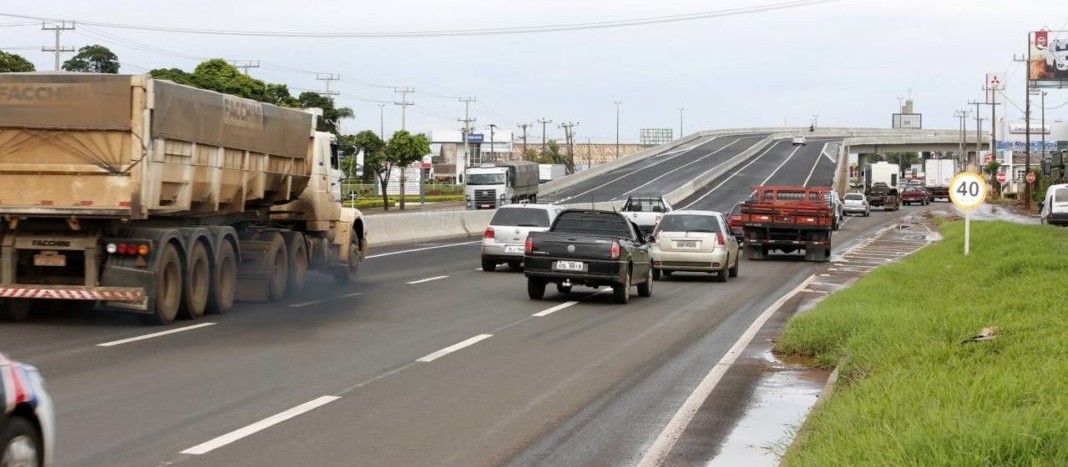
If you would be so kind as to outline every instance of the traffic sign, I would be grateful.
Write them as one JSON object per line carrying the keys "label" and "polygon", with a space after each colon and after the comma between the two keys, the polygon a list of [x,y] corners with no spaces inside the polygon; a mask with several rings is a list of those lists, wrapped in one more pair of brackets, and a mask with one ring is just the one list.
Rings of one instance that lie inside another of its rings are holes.
{"label": "traffic sign", "polygon": [[1004,184],[1007,178],[1005,173],[1003,172],[998,172],[996,177],[999,184]]}
{"label": "traffic sign", "polygon": [[982,205],[985,201],[988,189],[987,185],[984,180],[979,174],[972,172],[963,172],[956,175],[950,183],[949,191],[950,199],[955,206],[964,210],[970,210],[975,209]]}
{"label": "traffic sign", "polygon": [[1034,173],[1033,172],[1029,172],[1028,174],[1027,172],[1026,178],[1025,178],[1028,184],[1032,184],[1036,181],[1036,177]]}

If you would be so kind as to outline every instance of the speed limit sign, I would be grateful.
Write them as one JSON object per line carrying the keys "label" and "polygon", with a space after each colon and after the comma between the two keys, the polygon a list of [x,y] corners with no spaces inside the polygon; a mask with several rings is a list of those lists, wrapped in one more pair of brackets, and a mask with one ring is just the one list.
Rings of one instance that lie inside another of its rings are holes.
{"label": "speed limit sign", "polygon": [[979,174],[972,172],[963,172],[956,175],[950,183],[949,191],[950,199],[955,206],[964,210],[970,210],[975,209],[982,205],[985,201],[988,189],[985,181]]}

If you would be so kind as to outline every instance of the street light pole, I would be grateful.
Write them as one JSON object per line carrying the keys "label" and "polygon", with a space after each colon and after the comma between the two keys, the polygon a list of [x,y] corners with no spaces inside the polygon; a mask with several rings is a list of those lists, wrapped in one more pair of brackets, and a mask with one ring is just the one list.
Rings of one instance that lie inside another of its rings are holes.
{"label": "street light pole", "polygon": [[385,140],[384,131],[384,108],[385,104],[377,104],[380,108],[380,138],[384,140]]}
{"label": "street light pole", "polygon": [[686,108],[679,108],[680,122],[680,127],[679,138],[682,138],[684,135],[684,128],[683,124],[684,122],[683,117],[683,113],[685,109]]}
{"label": "street light pole", "polygon": [[1045,110],[1044,99],[1047,93],[1043,90],[1041,93],[1041,125],[1040,130],[1042,137],[1042,160],[1044,161],[1046,157],[1046,141],[1045,114]]}
{"label": "street light pole", "polygon": [[622,103],[622,101],[615,101],[616,109],[616,159],[618,160],[620,156],[619,136],[620,130],[620,106]]}

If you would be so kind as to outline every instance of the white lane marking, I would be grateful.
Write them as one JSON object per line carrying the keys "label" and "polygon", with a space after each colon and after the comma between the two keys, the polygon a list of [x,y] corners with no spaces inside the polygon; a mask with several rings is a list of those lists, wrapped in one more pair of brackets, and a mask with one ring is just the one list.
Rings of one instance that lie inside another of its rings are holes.
{"label": "white lane marking", "polygon": [[[722,147],[695,160],[671,170],[661,175],[654,178],[639,186],[624,193],[620,198],[623,196],[628,196],[633,193],[644,188],[658,180],[682,169],[702,161],[727,149],[742,139],[743,138],[738,138]],[[721,165],[727,162],[724,162],[718,165]]]}
{"label": "white lane marking", "polygon": [[102,343],[95,345],[99,347],[111,347],[115,346],[139,341],[168,335],[214,325],[218,323],[212,322],[207,322],[170,330],[158,332],[140,336]]}
{"label": "white lane marking", "polygon": [[686,400],[662,431],[650,449],[645,454],[638,465],[642,467],[648,467],[659,466],[664,460],[704,402],[730,367],[737,359],[767,321],[788,300],[805,288],[813,281],[814,276],[810,276],[789,292],[781,297],[764,311],[749,327],[723,357],[709,372],[690,396]]}
{"label": "white lane marking", "polygon": [[577,301],[569,301],[561,304],[534,314],[531,316],[538,317],[543,317],[576,304],[580,302]]}
{"label": "white lane marking", "polygon": [[444,356],[475,344],[481,341],[492,337],[492,334],[481,334],[479,335],[440,350],[423,357],[416,360],[416,362],[428,363]]}
{"label": "white lane marking", "polygon": [[767,178],[762,181],[759,185],[767,185],[769,180],[787,163],[792,159],[792,157],[804,146],[797,146],[788,156]]}
{"label": "white lane marking", "polygon": [[769,153],[779,142],[776,142],[772,144],[759,155],[751,160],[751,161],[742,167],[711,189],[694,201],[682,208],[683,209],[688,209],[708,196],[753,164],[759,160],[765,155]]}
{"label": "white lane marking", "polygon": [[[821,160],[821,157],[817,157],[809,173],[804,182],[805,187],[806,185],[807,187],[815,170]],[[826,154],[824,152],[828,145],[826,142],[821,150],[821,155]]]}
{"label": "white lane marking", "polygon": [[[639,170],[634,170],[602,184],[586,191],[572,196],[571,198],[577,198],[604,187],[627,177],[645,171]],[[682,155],[690,151],[688,150],[657,162],[660,163],[666,162]],[[713,137],[700,144],[706,144],[718,138],[717,137]]]}
{"label": "white lane marking", "polygon": [[251,435],[287,420],[332,402],[341,398],[337,396],[323,396],[264,419],[201,444],[180,452],[183,454],[202,455]]}
{"label": "white lane marking", "polygon": [[443,276],[437,276],[424,279],[407,282],[408,285],[413,285],[442,279],[450,277],[451,276],[445,275],[441,275]]}
{"label": "white lane marking", "polygon": [[473,241],[449,244],[426,247],[400,251],[384,253],[366,256],[365,259],[372,259],[382,257],[429,250],[436,249],[480,243],[481,239]]}
{"label": "white lane marking", "polygon": [[293,304],[290,305],[291,308],[299,308],[331,301],[358,296],[362,295],[364,293],[358,292],[339,296],[327,298],[305,302]]}

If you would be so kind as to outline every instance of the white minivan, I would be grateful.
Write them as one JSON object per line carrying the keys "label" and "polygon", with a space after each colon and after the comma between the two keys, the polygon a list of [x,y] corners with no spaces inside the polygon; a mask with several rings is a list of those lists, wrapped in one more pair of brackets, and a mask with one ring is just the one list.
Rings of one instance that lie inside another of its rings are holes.
{"label": "white minivan", "polygon": [[1048,187],[1042,202],[1041,203],[1040,216],[1042,224],[1064,225],[1068,225],[1068,184],[1056,184]]}

